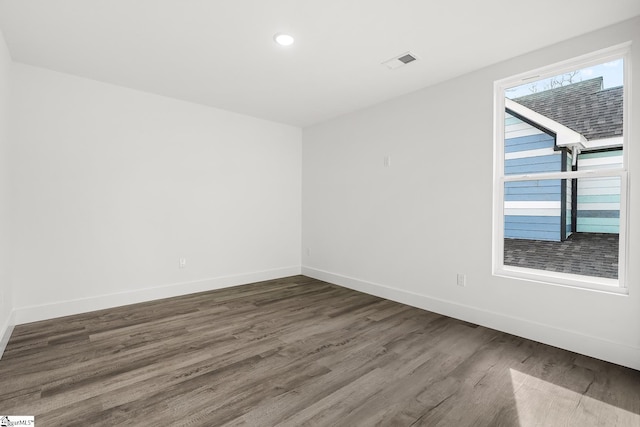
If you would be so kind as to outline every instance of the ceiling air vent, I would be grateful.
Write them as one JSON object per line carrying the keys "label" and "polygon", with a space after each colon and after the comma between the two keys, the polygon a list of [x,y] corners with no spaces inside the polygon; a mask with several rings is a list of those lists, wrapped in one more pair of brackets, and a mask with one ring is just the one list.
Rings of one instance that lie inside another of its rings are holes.
{"label": "ceiling air vent", "polygon": [[390,69],[395,69],[415,61],[418,59],[416,55],[410,52],[406,52],[398,56],[383,62],[382,65],[384,65]]}

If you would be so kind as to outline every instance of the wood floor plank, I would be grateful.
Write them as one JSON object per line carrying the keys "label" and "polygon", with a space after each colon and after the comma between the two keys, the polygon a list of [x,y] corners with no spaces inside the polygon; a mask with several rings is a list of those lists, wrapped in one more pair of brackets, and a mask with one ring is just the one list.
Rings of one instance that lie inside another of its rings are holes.
{"label": "wood floor plank", "polygon": [[0,364],[0,413],[35,415],[39,426],[183,425],[198,426],[317,426],[550,426],[640,426],[640,372],[302,276],[274,280],[16,326]]}

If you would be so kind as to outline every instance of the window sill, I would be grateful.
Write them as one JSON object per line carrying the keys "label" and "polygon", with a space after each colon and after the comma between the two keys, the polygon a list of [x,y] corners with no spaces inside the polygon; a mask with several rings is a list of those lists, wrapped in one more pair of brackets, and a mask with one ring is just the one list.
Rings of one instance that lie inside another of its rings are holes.
{"label": "window sill", "polygon": [[585,290],[602,292],[621,295],[628,295],[628,288],[624,287],[619,279],[612,279],[572,274],[509,266],[501,266],[494,269],[494,276],[520,280],[524,280],[548,285],[575,288]]}

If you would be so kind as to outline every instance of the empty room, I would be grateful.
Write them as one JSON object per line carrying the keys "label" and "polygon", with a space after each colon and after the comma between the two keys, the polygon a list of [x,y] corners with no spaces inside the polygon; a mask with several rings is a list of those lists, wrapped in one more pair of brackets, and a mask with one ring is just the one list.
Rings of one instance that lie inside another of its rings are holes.
{"label": "empty room", "polygon": [[0,426],[170,426],[640,426],[640,4],[639,0],[489,1],[349,0],[0,0]]}

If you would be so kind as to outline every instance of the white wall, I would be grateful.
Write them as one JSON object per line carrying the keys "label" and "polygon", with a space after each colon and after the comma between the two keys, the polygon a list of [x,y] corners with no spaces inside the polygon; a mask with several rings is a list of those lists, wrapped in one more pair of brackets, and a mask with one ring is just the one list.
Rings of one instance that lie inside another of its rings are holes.
{"label": "white wall", "polygon": [[[13,269],[16,319],[19,323],[151,299],[300,273],[301,129],[16,63],[14,67],[14,102],[11,109],[11,175],[15,191],[14,206],[16,215]],[[180,257],[187,258],[187,268],[178,268]]]}
{"label": "white wall", "polygon": [[[11,65],[4,41],[0,40],[0,275],[0,286],[6,301],[0,309],[0,326],[9,324],[12,304],[19,323],[116,305],[299,273],[301,216],[303,273],[327,280],[640,369],[640,264],[630,262],[628,297],[493,277],[491,271],[493,80],[629,40],[640,43],[640,19],[635,19],[450,81],[304,130],[302,154],[300,129],[18,64]],[[630,147],[630,260],[640,259],[640,246],[640,169],[640,109],[633,109]],[[640,81],[640,54],[634,45],[633,80]],[[468,287],[454,285],[457,271],[468,274]],[[633,84],[633,105],[640,106],[640,84]],[[11,108],[7,117],[8,79],[12,78]],[[177,268],[180,256],[188,259],[187,269]],[[391,168],[383,167],[383,156],[391,155]],[[8,260],[8,229],[14,238]]]}
{"label": "white wall", "polygon": [[[640,70],[640,17],[632,20],[507,61],[362,111],[305,129],[303,133],[303,273],[309,275],[561,347],[640,369],[640,266],[636,261],[629,264],[629,295],[625,296],[502,278],[492,276],[493,82],[499,79],[623,42],[633,40],[632,134],[628,148],[630,177],[630,225],[629,260],[640,260]],[[468,274],[468,287],[456,287],[457,272]],[[391,167],[383,167],[384,155],[391,155]]]}
{"label": "white wall", "polygon": [[8,168],[9,162],[7,158],[9,153],[8,132],[8,106],[10,95],[10,82],[12,62],[3,36],[0,31],[0,354],[1,356],[12,329],[12,286],[10,280],[10,210],[10,192]]}

